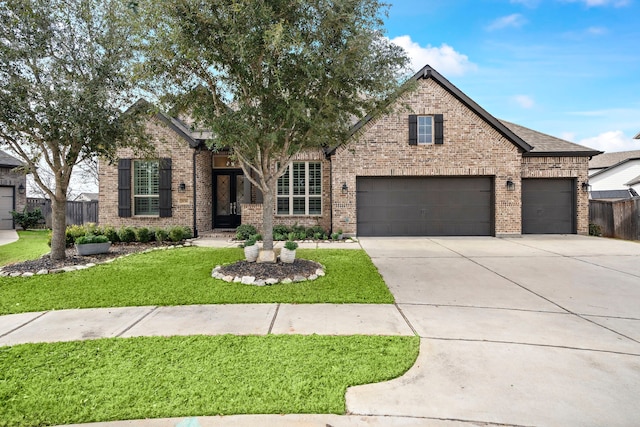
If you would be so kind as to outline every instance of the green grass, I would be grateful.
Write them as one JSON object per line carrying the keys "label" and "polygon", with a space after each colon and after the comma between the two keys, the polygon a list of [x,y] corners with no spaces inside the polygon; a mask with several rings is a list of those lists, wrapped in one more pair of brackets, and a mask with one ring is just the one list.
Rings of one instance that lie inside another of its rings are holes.
{"label": "green grass", "polygon": [[0,314],[4,314],[57,309],[157,305],[162,306],[173,305],[239,303],[394,303],[393,297],[367,254],[361,250],[323,250],[298,249],[297,257],[318,261],[325,266],[327,275],[311,282],[284,284],[261,287],[226,282],[210,277],[214,265],[233,262],[243,258],[243,250],[238,248],[215,249],[193,247],[133,255],[110,263],[75,272],[20,278],[0,277]]}
{"label": "green grass", "polygon": [[28,230],[26,231],[18,231],[19,240],[13,243],[0,246],[0,266],[12,263],[39,258],[50,251],[47,242],[48,230]]}
{"label": "green grass", "polygon": [[419,337],[345,336],[225,336],[159,337],[101,339],[95,341],[22,345],[0,348],[0,426],[24,426],[62,424],[149,418],[261,413],[330,413],[343,414],[345,410],[345,392],[348,386],[384,381],[400,376],[410,368],[416,360],[419,348]]}

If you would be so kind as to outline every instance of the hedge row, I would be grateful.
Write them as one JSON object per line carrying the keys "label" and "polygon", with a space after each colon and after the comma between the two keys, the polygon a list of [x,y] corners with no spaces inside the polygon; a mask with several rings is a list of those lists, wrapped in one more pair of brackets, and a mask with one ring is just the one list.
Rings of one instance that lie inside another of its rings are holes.
{"label": "hedge row", "polygon": [[[121,242],[125,243],[136,242],[145,243],[154,241],[161,242],[168,241],[175,242],[179,242],[185,239],[192,238],[193,234],[190,227],[186,226],[172,226],[164,228],[130,227],[124,226],[117,229],[111,225],[99,226],[93,223],[89,223],[84,225],[72,225],[67,227],[66,232],[66,247],[72,247],[77,238],[88,235],[104,235],[113,243]],[[49,239],[49,246],[51,241],[51,233]]]}

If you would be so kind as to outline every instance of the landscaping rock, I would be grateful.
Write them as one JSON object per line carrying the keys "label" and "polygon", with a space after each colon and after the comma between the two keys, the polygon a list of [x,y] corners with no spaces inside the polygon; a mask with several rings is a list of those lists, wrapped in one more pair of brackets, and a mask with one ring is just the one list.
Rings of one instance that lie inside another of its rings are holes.
{"label": "landscaping rock", "polygon": [[285,284],[289,284],[293,283],[293,280],[289,278],[287,278],[283,279],[280,283]]}
{"label": "landscaping rock", "polygon": [[247,285],[254,284],[255,280],[255,277],[251,276],[243,276],[241,279],[241,283]]}
{"label": "landscaping rock", "polygon": [[268,285],[273,285],[278,283],[278,280],[273,278],[270,278],[265,281],[265,283]]}

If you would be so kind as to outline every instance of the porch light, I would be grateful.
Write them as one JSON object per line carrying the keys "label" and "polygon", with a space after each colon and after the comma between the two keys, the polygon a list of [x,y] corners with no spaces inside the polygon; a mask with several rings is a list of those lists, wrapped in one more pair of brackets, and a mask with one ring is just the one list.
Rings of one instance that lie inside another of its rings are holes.
{"label": "porch light", "polygon": [[348,190],[348,187],[345,181],[342,185],[341,190],[342,190],[342,194],[347,194]]}
{"label": "porch light", "polygon": [[21,183],[18,187],[18,192],[20,195],[24,195],[25,193],[25,188],[23,184]]}
{"label": "porch light", "polygon": [[506,187],[508,191],[514,191],[516,186],[512,179],[513,178],[508,178],[506,182]]}
{"label": "porch light", "polygon": [[588,181],[584,181],[583,183],[582,181],[581,187],[584,192],[588,192],[590,188],[590,185]]}
{"label": "porch light", "polygon": [[184,192],[186,189],[186,184],[183,182],[181,182],[178,187],[178,188],[180,192]]}

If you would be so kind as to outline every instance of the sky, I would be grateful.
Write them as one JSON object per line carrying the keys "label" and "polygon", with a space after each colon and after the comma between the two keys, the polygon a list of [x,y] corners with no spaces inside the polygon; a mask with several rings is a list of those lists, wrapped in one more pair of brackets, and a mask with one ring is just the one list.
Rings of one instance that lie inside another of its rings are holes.
{"label": "sky", "polygon": [[633,139],[640,131],[640,0],[386,0],[391,4],[385,24],[388,38],[408,51],[415,72],[427,63],[495,117],[570,141],[606,152],[640,150],[640,140]]}

